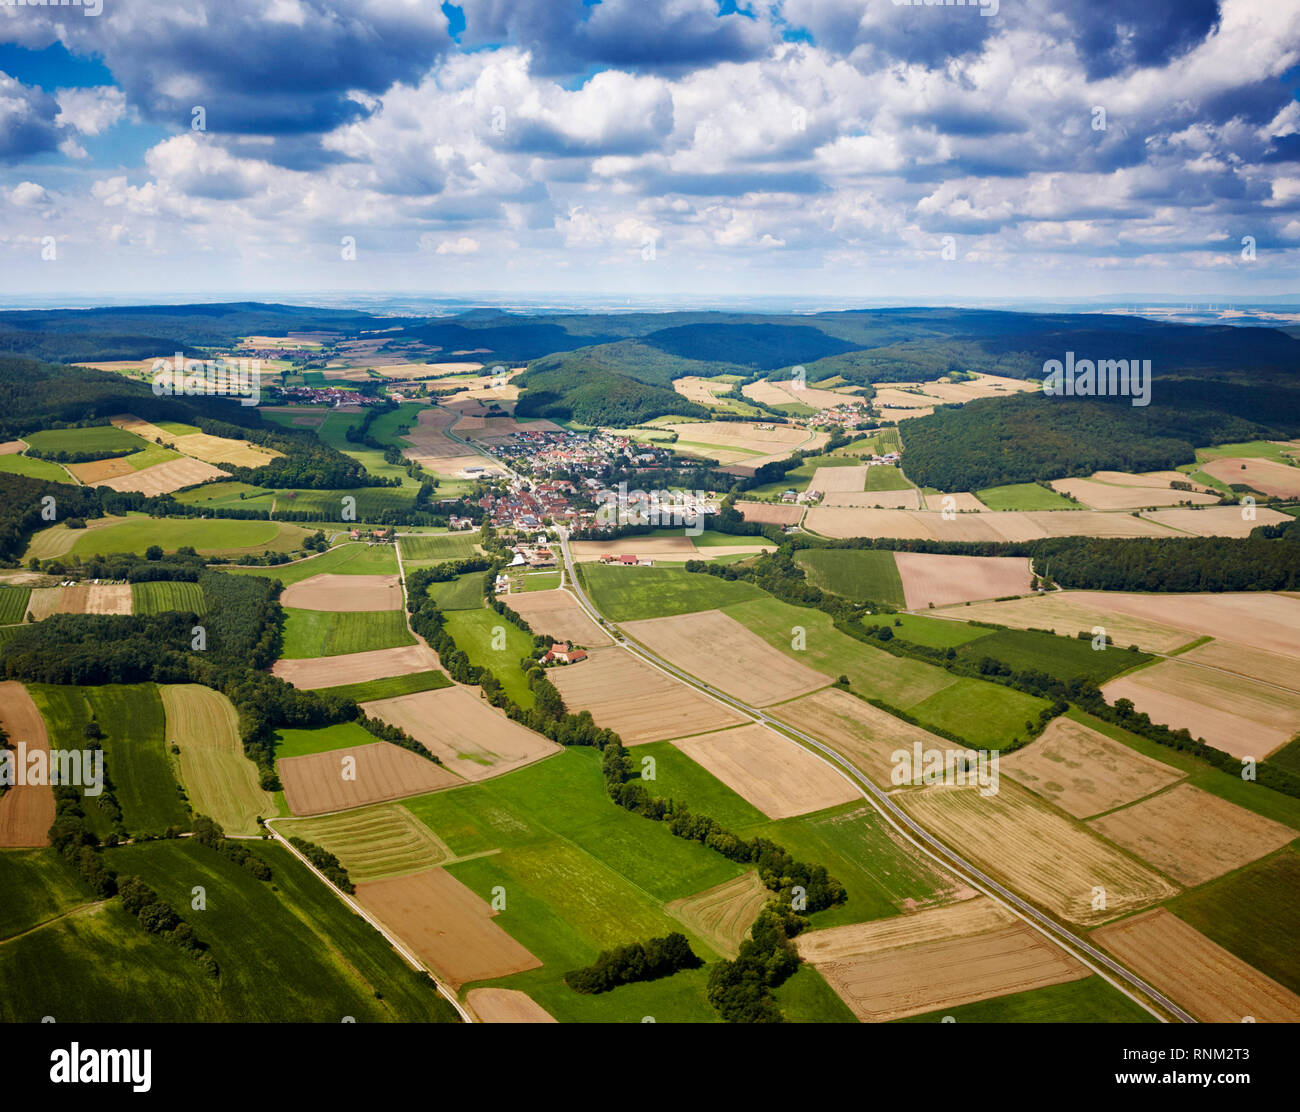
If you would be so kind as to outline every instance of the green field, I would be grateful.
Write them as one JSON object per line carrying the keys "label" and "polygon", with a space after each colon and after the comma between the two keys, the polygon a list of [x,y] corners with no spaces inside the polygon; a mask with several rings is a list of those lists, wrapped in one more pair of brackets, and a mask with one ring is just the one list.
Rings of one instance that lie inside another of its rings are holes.
{"label": "green field", "polygon": [[0,850],[0,890],[5,896],[0,902],[0,942],[82,905],[93,901],[95,897],[68,862],[53,848]]}
{"label": "green field", "polygon": [[975,492],[976,497],[990,509],[998,511],[1020,511],[1081,509],[1082,507],[1059,494],[1034,482],[1005,485],[982,489]]}
{"label": "green field", "polygon": [[388,544],[368,544],[364,542],[345,542],[331,548],[322,554],[280,565],[252,568],[229,567],[221,569],[231,574],[259,575],[279,580],[286,587],[320,574],[397,575],[398,571],[397,559],[393,546]]}
{"label": "green field", "polygon": [[[346,431],[361,424],[365,414],[331,412],[316,432],[319,439],[358,461],[371,474],[377,477],[399,479],[401,488],[389,488],[386,494],[406,493],[408,503],[419,487],[419,482],[408,475],[404,466],[386,463],[383,451],[346,440]],[[395,431],[399,424],[413,425],[422,406],[408,406],[378,417],[371,426],[368,434],[379,442],[401,448],[410,444]],[[384,488],[367,488],[372,492]]]}
{"label": "green field", "polygon": [[[49,1014],[58,1022],[335,1021],[454,1021],[454,1013],[428,979],[411,971],[385,940],[288,852],[277,845],[258,843],[255,852],[272,866],[273,883],[263,882],[215,851],[192,840],[154,842],[106,851],[106,862],[121,875],[138,875],[189,921],[220,967],[220,980],[213,980],[182,950],[146,933],[116,902],[59,920],[0,946],[0,1020],[34,1022]],[[195,886],[206,890],[206,910],[190,910]]]}
{"label": "green field", "polygon": [[[292,490],[282,489],[274,490],[271,508],[275,511],[312,511],[321,515],[324,523],[315,527],[330,529],[329,523],[353,524],[375,522],[387,511],[403,512],[411,509],[417,488],[362,487],[358,488],[322,490],[302,489]],[[355,518],[344,522],[345,496],[354,499]]]}
{"label": "green field", "polygon": [[341,612],[310,610],[284,607],[285,621],[281,656],[285,659],[301,659],[341,655],[416,644],[415,638],[407,627],[405,613],[400,610]]}
{"label": "green field", "polygon": [[533,646],[532,637],[494,612],[483,608],[446,613],[446,630],[473,665],[487,668],[495,674],[507,694],[521,707],[532,707],[534,699],[519,661],[531,653]]}
{"label": "green field", "polygon": [[860,602],[877,602],[900,608],[906,605],[903,587],[893,551],[861,549],[800,549],[795,556],[795,563],[805,571],[809,581],[823,590]]}
{"label": "green field", "polygon": [[276,831],[286,837],[300,837],[321,846],[338,857],[354,883],[420,871],[441,863],[451,855],[428,827],[405,808],[393,803],[387,803],[320,818],[283,820],[275,823]]}
{"label": "green field", "polygon": [[68,472],[61,466],[55,463],[16,453],[14,454],[0,455],[0,472],[10,473],[47,481],[67,483],[72,481]]}
{"label": "green field", "polygon": [[424,671],[401,676],[386,677],[374,680],[319,689],[322,694],[337,695],[352,699],[358,703],[389,698],[452,686],[452,682],[446,674],[438,671]]}
{"label": "green field", "polygon": [[752,495],[769,497],[779,495],[788,489],[806,490],[819,467],[861,466],[861,459],[832,454],[808,457],[778,480],[755,487],[745,492],[745,496]]}
{"label": "green field", "polygon": [[346,722],[313,729],[298,729],[284,728],[277,731],[275,753],[276,759],[281,759],[315,754],[355,746],[375,743],[378,739],[355,722]]}
{"label": "green field", "polygon": [[202,431],[196,426],[174,421],[161,421],[155,423],[157,427],[170,434],[177,437],[196,434]]}
{"label": "green field", "polygon": [[232,507],[270,510],[274,497],[274,492],[268,489],[237,481],[212,482],[189,490],[176,492],[173,496],[181,504],[206,505],[214,507]]}
{"label": "green field", "polygon": [[1083,979],[931,1012],[894,1021],[900,1023],[936,1023],[950,1017],[958,1023],[1154,1023],[1157,1019],[1097,975]]}
{"label": "green field", "polygon": [[910,614],[881,614],[863,619],[865,625],[882,624],[890,626],[896,636],[919,645],[935,648],[959,647],[988,636],[993,631],[964,622]]}
{"label": "green field", "polygon": [[1300,775],[1300,737],[1297,737],[1267,757],[1269,762],[1294,774]]}
{"label": "green field", "polygon": [[1077,677],[1083,677],[1100,684],[1124,671],[1148,663],[1154,659],[1151,655],[1109,645],[1103,650],[1093,650],[1090,640],[1082,640],[1033,631],[1004,629],[995,631],[963,646],[958,652],[958,657],[976,661],[985,656],[999,660],[1015,670],[1044,672],[1064,681]]}
{"label": "green field", "polygon": [[858,1023],[858,1019],[812,965],[804,962],[787,981],[773,990],[773,994],[787,1021],[794,1023]]}
{"label": "green field", "polygon": [[132,583],[133,611],[136,615],[155,615],[170,611],[180,611],[201,615],[206,612],[206,601],[198,582],[178,581]]}
{"label": "green field", "polygon": [[[949,730],[976,747],[1001,749],[1017,737],[1024,738],[1026,719],[1035,719],[1047,702],[999,684],[954,675],[939,667],[917,660],[894,656],[837,630],[830,617],[821,611],[793,606],[767,595],[756,600],[727,607],[726,612],[785,654],[833,678],[846,674],[854,694],[882,700],[915,716],[922,724]],[[791,630],[799,626],[805,630],[804,650],[793,650]]]}
{"label": "green field", "polygon": [[861,457],[865,455],[880,455],[901,451],[901,444],[897,427],[886,427],[872,433],[834,450],[831,454],[835,457],[839,455]]}
{"label": "green field", "polygon": [[427,592],[441,611],[470,610],[479,609],[483,607],[485,573],[480,571],[466,573],[448,581],[430,584]]}
{"label": "green field", "polygon": [[1262,458],[1289,465],[1290,461],[1283,453],[1285,446],[1277,442],[1256,440],[1217,445],[1212,447],[1195,449],[1197,462],[1206,462],[1225,457],[1254,458]]}
{"label": "green field", "polygon": [[[707,968],[590,997],[576,993],[562,983],[563,973],[593,961],[601,949],[685,928],[662,910],[663,903],[712,887],[740,875],[741,867],[696,843],[672,837],[663,826],[614,806],[605,794],[596,750],[575,747],[551,759],[491,781],[403,801],[457,855],[486,854],[448,866],[451,873],[484,898],[498,885],[506,889],[507,906],[494,920],[545,963],[542,968],[492,982],[526,991],[560,1021],[638,1021],[648,1014],[660,1022],[716,1020],[703,994]],[[706,943],[687,932],[695,952],[707,961],[718,957]]]}
{"label": "green field", "polygon": [[477,530],[464,532],[400,537],[398,542],[403,560],[410,563],[436,563],[451,560],[468,558],[477,554]]}
{"label": "green field", "polygon": [[1177,897],[1168,906],[1170,910],[1227,950],[1292,990],[1300,994],[1300,950],[1295,943],[1300,936],[1300,854],[1291,846],[1215,881]]}
{"label": "green field", "polygon": [[183,454],[156,444],[149,444],[140,451],[128,455],[122,458],[133,470],[139,471],[160,463],[182,458]]}
{"label": "green field", "polygon": [[906,478],[901,469],[887,465],[868,466],[865,479],[865,491],[892,491],[912,489],[912,485]]}
{"label": "green field", "polygon": [[1190,754],[1161,745],[1100,719],[1095,718],[1073,707],[1066,715],[1145,755],[1187,773],[1187,782],[1269,819],[1300,829],[1300,800],[1265,787],[1255,781],[1247,781],[1234,774],[1222,771]]}
{"label": "green field", "polygon": [[843,904],[809,916],[815,929],[880,919],[897,915],[910,906],[930,904],[943,894],[947,883],[933,867],[893,834],[884,819],[863,800],[810,814],[750,827],[741,832],[747,837],[762,835],[785,847],[798,859],[822,865],[845,886],[849,899]]}
{"label": "green field", "polygon": [[67,555],[87,557],[96,554],[144,553],[149,546],[157,545],[169,552],[191,545],[203,555],[259,555],[266,551],[288,551],[300,547],[302,539],[314,531],[290,524],[271,521],[179,518],[153,518],[140,514],[131,514],[124,519],[100,528],[70,530],[62,523],[43,530],[33,537],[24,559],[34,556],[44,559]]}
{"label": "green field", "polygon": [[[155,684],[83,687],[30,684],[28,688],[45,721],[53,748],[81,749],[87,743],[82,730],[93,714],[105,736],[101,741],[104,751],[105,769],[123,813],[124,824],[130,834],[160,834],[173,825],[188,830],[189,815],[173,772],[165,744],[165,722],[162,704]],[[84,805],[89,817],[94,807],[91,798]]]}
{"label": "green field", "polygon": [[678,568],[648,567],[624,567],[589,563],[577,565],[578,573],[596,608],[608,618],[616,622],[683,614],[712,609],[762,597],[763,591],[744,581],[727,581],[711,575],[690,573]]}
{"label": "green field", "polygon": [[48,430],[25,434],[22,438],[34,449],[48,453],[100,453],[107,456],[145,448],[148,443],[136,435],[111,425]]}
{"label": "green field", "polygon": [[[642,781],[643,786],[650,794],[686,803],[693,813],[708,815],[733,831],[768,822],[765,815],[669,742],[657,742],[635,746],[630,751],[635,772],[640,776],[653,769],[655,779]],[[653,758],[654,766],[644,764],[645,758]]]}
{"label": "green field", "polygon": [[561,573],[557,570],[555,571],[531,572],[513,576],[511,581],[521,593],[552,590],[561,587]]}
{"label": "green field", "polygon": [[8,625],[23,622],[30,596],[30,587],[14,587],[2,586],[0,590],[0,625]]}

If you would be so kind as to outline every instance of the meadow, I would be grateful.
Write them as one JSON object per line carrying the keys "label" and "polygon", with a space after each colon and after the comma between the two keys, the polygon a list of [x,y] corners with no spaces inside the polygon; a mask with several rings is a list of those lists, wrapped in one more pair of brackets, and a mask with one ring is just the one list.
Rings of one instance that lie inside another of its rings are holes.
{"label": "meadow", "polygon": [[484,576],[484,572],[469,572],[447,581],[430,584],[427,590],[429,597],[433,599],[439,609],[443,611],[473,610],[482,608]]}
{"label": "meadow", "polygon": [[258,575],[279,580],[286,587],[320,574],[397,575],[398,565],[393,546],[386,544],[368,544],[364,542],[343,542],[321,554],[284,564],[251,568],[225,567],[220,569],[230,574],[243,575]]}
{"label": "meadow", "polygon": [[378,739],[354,722],[345,722],[313,729],[281,728],[276,735],[275,755],[277,759],[297,757],[373,743]]}
{"label": "meadow", "polygon": [[111,425],[47,430],[24,434],[23,438],[32,448],[45,453],[101,453],[106,456],[143,449],[148,445],[140,437]]}
{"label": "meadow", "polygon": [[456,559],[469,558],[477,553],[477,530],[456,533],[403,536],[398,541],[403,561],[410,563],[436,563]]}
{"label": "meadow", "polygon": [[357,703],[384,699],[452,686],[452,681],[445,673],[430,670],[398,676],[393,676],[351,684],[340,685],[328,688],[328,695],[353,699]]}
{"label": "meadow", "polygon": [[450,852],[427,827],[405,808],[395,803],[386,803],[319,818],[282,820],[274,824],[276,831],[289,838],[300,837],[321,846],[338,857],[354,883],[416,872],[440,863],[450,857]]}
{"label": "meadow", "polygon": [[1012,994],[895,1020],[896,1023],[939,1023],[950,1017],[957,1023],[1154,1023],[1159,1021],[1143,1008],[1104,981],[1099,975],[1083,979]]}
{"label": "meadow", "polygon": [[908,481],[900,468],[885,465],[869,466],[866,473],[864,490],[869,492],[907,490],[912,489],[912,484]]}
{"label": "meadow", "polygon": [[[123,813],[124,824],[131,834],[161,834],[169,827],[189,828],[189,815],[171,767],[165,743],[165,718],[157,687],[152,684],[82,687],[33,684],[27,686],[47,725],[52,748],[81,749],[86,743],[83,727],[94,717],[103,733],[105,769]],[[88,817],[94,808],[90,800],[85,801]]]}
{"label": "meadow", "polygon": [[171,611],[182,611],[202,616],[206,610],[206,601],[198,583],[185,581],[158,581],[131,584],[134,603],[134,613],[138,615],[155,615]]}
{"label": "meadow", "polygon": [[286,607],[281,657],[285,659],[299,659],[341,655],[416,644],[415,639],[407,627],[405,613],[400,610],[337,612],[298,609]]}
{"label": "meadow", "polygon": [[[446,614],[446,629],[473,665],[487,668],[493,672],[510,698],[522,707],[532,707],[534,698],[519,663],[522,658],[530,654],[533,646],[532,637],[494,612],[480,607],[475,609],[454,611]],[[504,633],[504,648],[493,647],[498,635],[497,630]]]}
{"label": "meadow", "polygon": [[61,466],[52,462],[21,454],[0,455],[0,471],[46,481],[68,483],[70,479],[68,472]]}
{"label": "meadow", "polygon": [[991,510],[1006,511],[1066,510],[1082,508],[1058,493],[1032,482],[996,486],[975,491],[976,498]]}
{"label": "meadow", "polygon": [[124,518],[99,528],[69,530],[65,524],[57,524],[36,534],[23,557],[55,558],[67,555],[86,557],[96,554],[142,553],[151,546],[158,545],[168,553],[189,545],[202,554],[227,556],[258,555],[268,550],[282,552],[296,549],[313,530],[274,521],[177,518],[154,518],[141,514],[129,514]]}
{"label": "meadow", "polygon": [[985,656],[1001,661],[1016,671],[1041,671],[1065,681],[1079,676],[1100,684],[1120,673],[1150,662],[1154,658],[1148,654],[1108,644],[1105,649],[1094,650],[1090,641],[1025,630],[1001,629],[967,643],[958,650],[958,656],[976,661]]}
{"label": "meadow", "polygon": [[800,549],[795,556],[795,563],[805,571],[809,581],[821,589],[855,601],[884,603],[901,609],[906,605],[902,583],[893,552],[886,549]]}
{"label": "meadow", "polygon": [[743,581],[727,581],[714,576],[690,573],[677,568],[628,568],[595,564],[578,564],[578,573],[596,608],[610,620],[619,622],[678,615],[719,608],[763,596],[761,589]]}
{"label": "meadow", "polygon": [[6,895],[0,903],[0,941],[10,938],[82,905],[93,901],[95,897],[69,863],[53,848],[39,849],[8,849],[0,852],[0,890]]}
{"label": "meadow", "polygon": [[18,587],[0,586],[0,625],[9,625],[23,622],[31,592],[29,587]]}

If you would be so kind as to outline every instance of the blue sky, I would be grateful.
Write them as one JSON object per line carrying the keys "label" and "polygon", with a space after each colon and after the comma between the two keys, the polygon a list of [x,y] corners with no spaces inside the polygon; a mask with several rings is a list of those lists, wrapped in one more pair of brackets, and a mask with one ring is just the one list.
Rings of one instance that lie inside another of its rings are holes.
{"label": "blue sky", "polygon": [[876,0],[469,0],[456,5],[418,0],[95,0],[103,8],[0,6],[0,296],[229,291],[595,291],[628,297],[675,294],[949,298],[1146,294],[1263,296],[1297,291],[1300,254],[1300,4],[1290,0],[1146,0],[1142,5],[1016,0],[958,7]]}

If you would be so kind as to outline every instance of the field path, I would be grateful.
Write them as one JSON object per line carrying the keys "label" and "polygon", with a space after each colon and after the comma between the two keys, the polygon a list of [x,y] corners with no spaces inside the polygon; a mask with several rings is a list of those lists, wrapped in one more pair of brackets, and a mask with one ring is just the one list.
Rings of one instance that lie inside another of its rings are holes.
{"label": "field path", "polygon": [[[575,579],[572,588],[577,598],[597,623],[610,630],[619,646],[648,663],[758,722],[791,736],[838,766],[841,773],[849,777],[864,797],[907,842],[978,891],[994,899],[1164,1023],[1167,1019],[1129,989],[1115,980],[1115,976],[1182,1022],[1195,1023],[1195,1018],[1102,951],[1040,911],[976,867],[920,826],[862,772],[833,748],[798,729],[775,720],[759,708],[752,707],[705,684],[630,641],[618,628],[602,617]],[[565,566],[571,573],[572,561],[567,531],[559,532]]]}

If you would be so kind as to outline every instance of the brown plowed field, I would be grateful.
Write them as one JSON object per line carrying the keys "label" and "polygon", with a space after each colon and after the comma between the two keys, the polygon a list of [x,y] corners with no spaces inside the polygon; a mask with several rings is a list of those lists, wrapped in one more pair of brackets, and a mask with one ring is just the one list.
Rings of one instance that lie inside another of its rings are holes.
{"label": "brown plowed field", "polygon": [[275,661],[271,673],[298,687],[304,689],[325,688],[430,670],[439,670],[440,666],[435,653],[422,644],[328,657]]}
{"label": "brown plowed field", "polygon": [[1300,1022],[1300,997],[1244,962],[1165,909],[1158,908],[1092,932],[1093,941],[1105,947],[1143,978],[1202,1022],[1239,1023],[1248,1016],[1259,1022]]}
{"label": "brown plowed field", "polygon": [[905,722],[843,690],[828,688],[769,709],[772,716],[830,744],[870,777],[878,785],[887,789],[891,787],[892,753],[900,748],[910,751],[915,742],[920,741],[924,748],[952,749],[952,743],[921,728]]}
{"label": "brown plowed field", "polygon": [[0,455],[4,455],[17,454],[23,451],[27,446],[25,442],[21,440],[9,440],[11,441],[0,442]]}
{"label": "brown plowed field", "polygon": [[[44,846],[48,844],[48,832],[55,819],[55,802],[52,788],[49,784],[12,786],[0,798],[0,848]],[[0,681],[0,726],[6,731],[11,745],[26,744],[28,754],[38,751],[49,752],[49,742],[44,721],[25,687],[16,681]]]}
{"label": "brown plowed field", "polygon": [[133,595],[129,584],[82,584],[71,587],[37,588],[33,590],[27,607],[37,621],[57,613],[119,615],[130,615],[133,611]]}
{"label": "brown plowed field", "polygon": [[1300,497],[1300,468],[1265,459],[1253,458],[1249,459],[1221,458],[1205,464],[1202,469],[1211,476],[1229,484],[1245,484],[1263,493],[1288,498]]}
{"label": "brown plowed field", "polygon": [[860,792],[850,781],[825,762],[786,737],[760,724],[753,723],[737,728],[675,740],[675,746],[770,818],[779,819],[813,812],[860,798]]}
{"label": "brown plowed field", "polygon": [[788,503],[774,504],[737,501],[735,507],[745,520],[762,524],[790,525],[797,524],[801,520],[805,507],[801,505]]}
{"label": "brown plowed field", "polygon": [[535,631],[589,648],[612,643],[612,639],[589,617],[574,597],[566,590],[526,592],[510,596],[507,603],[511,609],[522,616]]}
{"label": "brown plowed field", "polygon": [[864,491],[867,469],[866,465],[859,466],[825,466],[817,468],[808,487],[809,493],[822,492],[851,492],[860,493]]}
{"label": "brown plowed field", "polygon": [[1128,804],[1184,778],[1182,771],[1147,757],[1081,723],[1065,717],[1054,718],[1040,738],[1027,747],[1001,757],[1001,771],[1077,817],[1084,818]]}
{"label": "brown plowed field", "polygon": [[1286,515],[1266,507],[1256,507],[1253,519],[1244,518],[1242,507],[1230,506],[1211,506],[1201,510],[1185,509],[1168,509],[1143,512],[1142,519],[1158,523],[1171,529],[1198,536],[1245,537],[1257,526],[1278,524],[1295,520]]}
{"label": "brown plowed field", "polygon": [[593,649],[587,660],[575,665],[549,670],[547,674],[571,711],[590,710],[597,725],[615,730],[628,746],[717,729],[747,721],[744,717],[615,646]]}
{"label": "brown plowed field", "polygon": [[[462,778],[424,758],[390,743],[378,742],[304,756],[278,760],[277,767],[289,808],[296,815],[312,815],[348,809],[432,791],[465,783]],[[344,772],[350,768],[356,779],[344,779]],[[352,767],[344,764],[349,757],[356,763]]]}
{"label": "brown plowed field", "polygon": [[902,582],[907,608],[914,609],[948,605],[1025,593],[1032,587],[1028,560],[1020,557],[957,556],[923,553],[896,552],[895,559]]}
{"label": "brown plowed field", "polygon": [[335,612],[356,612],[403,609],[404,602],[399,575],[384,575],[319,574],[287,587],[280,597],[280,604],[286,607]]}
{"label": "brown plowed field", "polygon": [[1199,885],[1260,858],[1300,836],[1296,830],[1265,818],[1189,784],[1183,785],[1093,821],[1091,825],[1107,837],[1188,886]]}
{"label": "brown plowed field", "polygon": [[625,554],[634,554],[641,557],[671,557],[681,560],[696,559],[699,555],[691,538],[684,534],[661,537],[632,536],[620,540],[604,541],[573,541],[570,546],[572,556],[576,562],[592,562],[606,555],[619,556]]}
{"label": "brown plowed field", "polygon": [[847,492],[831,492],[826,495],[820,505],[824,508],[870,508],[916,510],[921,509],[921,494],[916,488],[902,490]]}
{"label": "brown plowed field", "polygon": [[555,1019],[530,997],[521,991],[502,988],[481,988],[471,990],[466,997],[466,1002],[482,1023],[557,1023]]}
{"label": "brown plowed field", "polygon": [[749,870],[739,877],[690,896],[665,904],[665,911],[708,942],[724,956],[733,959],[737,956],[741,942],[746,938],[757,915],[772,894],[762,883],[756,870]]}
{"label": "brown plowed field", "polygon": [[1130,484],[1114,484],[1083,478],[1071,478],[1053,481],[1050,485],[1058,491],[1069,495],[1090,508],[1097,510],[1127,510],[1158,506],[1174,506],[1184,503],[1207,505],[1219,502],[1219,494],[1172,489],[1167,483],[1149,486]]}
{"label": "brown plowed field", "polygon": [[135,475],[135,469],[127,462],[125,457],[112,458],[81,463],[61,465],[75,477],[86,485],[101,485],[112,479]]}
{"label": "brown plowed field", "polygon": [[684,615],[627,622],[621,625],[625,632],[677,667],[736,698],[755,706],[768,706],[829,685],[830,678],[787,657],[742,624],[718,609]]}
{"label": "brown plowed field", "polygon": [[479,780],[498,775],[560,751],[559,745],[508,718],[481,698],[474,689],[458,686],[362,703],[365,712],[407,732],[441,760],[444,766],[468,780]]}
{"label": "brown plowed field", "polygon": [[434,971],[456,990],[468,982],[498,978],[540,967],[542,963],[492,920],[495,914],[487,902],[443,869],[434,868],[422,873],[366,882],[357,885],[357,900],[397,935]]}

